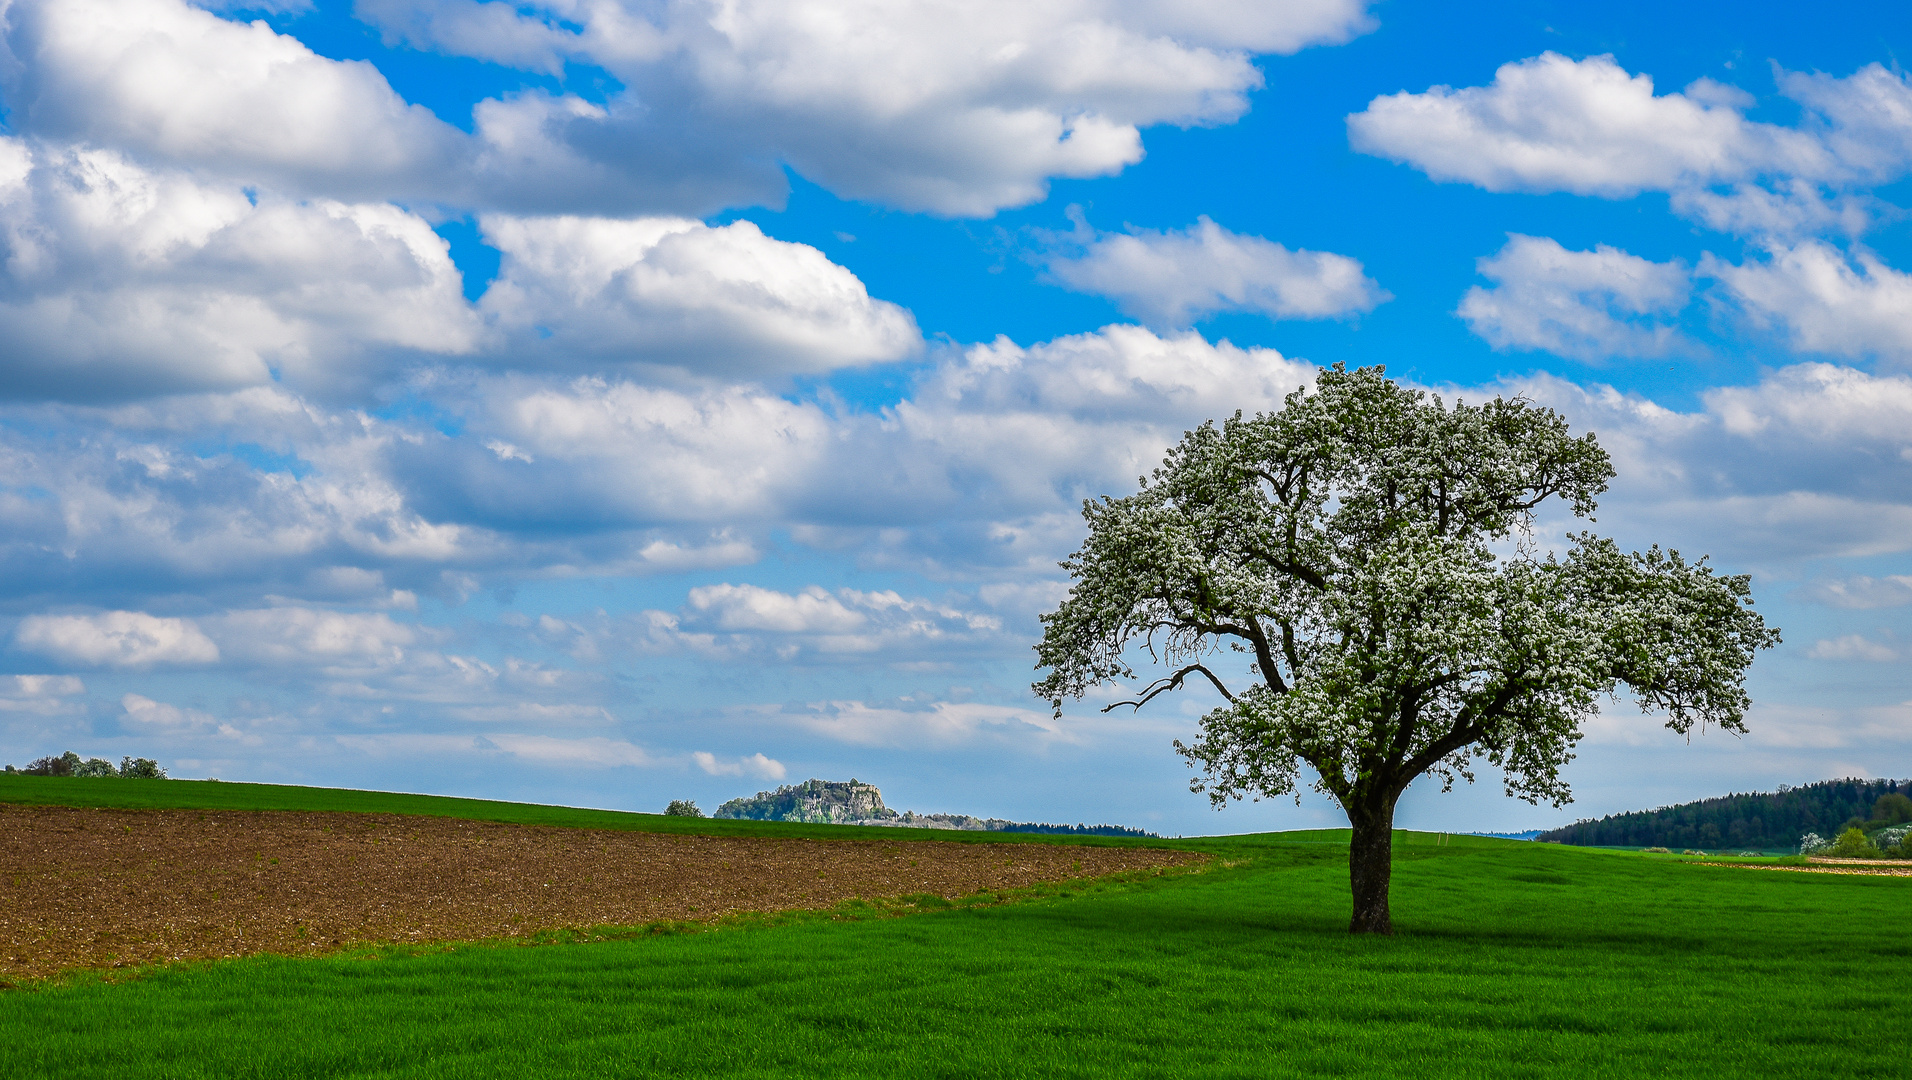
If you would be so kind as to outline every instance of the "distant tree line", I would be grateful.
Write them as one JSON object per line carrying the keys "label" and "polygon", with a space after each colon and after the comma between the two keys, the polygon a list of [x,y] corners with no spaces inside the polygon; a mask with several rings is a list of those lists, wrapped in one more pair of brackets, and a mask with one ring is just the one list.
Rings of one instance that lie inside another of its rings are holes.
{"label": "distant tree line", "polygon": [[4,768],[5,774],[61,777],[153,779],[168,779],[166,773],[155,760],[125,756],[117,768],[109,760],[98,758],[82,759],[74,752],[68,751],[59,757],[48,756],[37,759],[23,769],[16,769],[11,763]]}
{"label": "distant tree line", "polygon": [[1044,823],[1009,823],[990,830],[1014,833],[1029,833],[1059,835],[1077,835],[1152,838],[1159,838],[1158,834],[1138,829],[1106,824],[1090,826],[1085,824],[1063,825]]}
{"label": "distant tree line", "polygon": [[1586,820],[1541,834],[1537,839],[1581,846],[1630,847],[1663,847],[1676,850],[1732,848],[1781,849],[1797,847],[1801,837],[1809,833],[1835,837],[1852,827],[1868,832],[1912,819],[1912,781],[1846,779],[1826,781],[1767,793],[1734,794],[1653,810],[1612,815],[1596,820]]}

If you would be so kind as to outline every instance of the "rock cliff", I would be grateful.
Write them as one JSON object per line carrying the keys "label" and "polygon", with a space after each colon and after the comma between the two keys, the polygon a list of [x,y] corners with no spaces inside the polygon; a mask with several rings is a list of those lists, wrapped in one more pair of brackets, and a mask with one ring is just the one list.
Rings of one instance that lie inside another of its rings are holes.
{"label": "rock cliff", "polygon": [[747,798],[734,799],[721,804],[713,816],[720,818],[838,824],[889,824],[900,815],[884,806],[879,788],[853,779],[845,783],[811,779],[801,784],[785,786]]}

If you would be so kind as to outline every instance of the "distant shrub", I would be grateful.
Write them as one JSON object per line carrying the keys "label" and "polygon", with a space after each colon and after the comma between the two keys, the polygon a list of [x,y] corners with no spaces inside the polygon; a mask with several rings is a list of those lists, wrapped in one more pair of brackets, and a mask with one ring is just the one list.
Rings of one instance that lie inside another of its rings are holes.
{"label": "distant shrub", "polygon": [[1815,854],[1830,846],[1831,842],[1812,832],[1807,832],[1801,836],[1799,844],[1799,853],[1803,855]]}
{"label": "distant shrub", "polygon": [[1823,853],[1831,856],[1849,858],[1876,858],[1882,854],[1861,829],[1854,827],[1844,831],[1833,845]]}
{"label": "distant shrub", "polygon": [[72,775],[77,777],[98,778],[106,778],[117,777],[121,774],[109,761],[98,758],[90,758],[74,768]]}
{"label": "distant shrub", "polygon": [[166,772],[152,759],[124,757],[117,774],[123,778],[146,779],[168,779]]}
{"label": "distant shrub", "polygon": [[1648,853],[1670,853],[1668,848],[1661,846],[1644,847],[1643,852]]}
{"label": "distant shrub", "polygon": [[706,816],[693,800],[671,800],[664,812],[666,816],[678,816],[700,818]]}

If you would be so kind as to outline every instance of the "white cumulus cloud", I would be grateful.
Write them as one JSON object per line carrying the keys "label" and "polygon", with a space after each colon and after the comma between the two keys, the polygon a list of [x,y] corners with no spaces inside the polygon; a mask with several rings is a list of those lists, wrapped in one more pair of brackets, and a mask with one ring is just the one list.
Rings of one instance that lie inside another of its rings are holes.
{"label": "white cumulus cloud", "polygon": [[295,38],[275,33],[263,22],[230,21],[177,0],[15,0],[5,8],[9,118],[13,131],[120,148],[153,160],[207,169],[292,191],[351,199],[418,195],[439,187],[464,150],[462,135],[420,106],[405,103],[371,63],[323,58]]}
{"label": "white cumulus cloud", "polygon": [[1821,137],[1825,146],[1848,171],[1864,180],[1887,181],[1902,175],[1912,164],[1912,78],[1904,71],[1893,71],[1874,61],[1844,79],[1823,73],[1780,72],[1779,81],[1782,92],[1814,113],[1823,121]]}
{"label": "white cumulus cloud", "polygon": [[1734,180],[1771,170],[1818,175],[1833,168],[1832,154],[1805,133],[1747,121],[1737,106],[1743,97],[1713,93],[1655,95],[1651,76],[1629,74],[1608,55],[1576,60],[1552,52],[1501,66],[1490,86],[1456,89],[1441,85],[1422,93],[1403,92],[1375,98],[1364,111],[1347,118],[1355,149],[1414,165],[1436,179],[1472,183],[1491,191],[1560,191],[1609,196]]}
{"label": "white cumulus cloud", "polygon": [[1478,262],[1479,273],[1494,283],[1493,288],[1470,287],[1456,312],[1474,332],[1498,349],[1538,349],[1577,359],[1661,356],[1684,345],[1673,324],[1664,320],[1686,307],[1692,291],[1691,271],[1679,262],[1656,263],[1601,244],[1591,251],[1570,251],[1552,239],[1514,234],[1499,252]]}
{"label": "white cumulus cloud", "polygon": [[1613,457],[1618,477],[1601,502],[1599,522],[1639,546],[1654,542],[1714,553],[1725,565],[1797,573],[1814,568],[1807,560],[1870,557],[1912,550],[1912,379],[1823,364],[1800,364],[1774,371],[1753,385],[1710,389],[1697,411],[1678,411],[1605,388],[1581,388],[1551,376],[1532,376],[1502,387],[1558,409],[1580,430],[1592,430]]}
{"label": "white cumulus cloud", "polygon": [[0,677],[0,714],[19,714],[48,717],[76,711],[82,703],[73,699],[85,693],[85,686],[78,677],[69,675],[13,675]]}
{"label": "white cumulus cloud", "polygon": [[385,613],[342,612],[292,607],[232,611],[206,622],[222,643],[221,654],[229,660],[246,660],[281,666],[291,664],[353,664],[387,666],[404,662],[406,651],[421,635],[415,628],[395,621]]}
{"label": "white cumulus cloud", "polygon": [[123,668],[142,668],[162,664],[204,664],[219,660],[219,648],[189,619],[158,617],[138,611],[109,611],[94,615],[34,615],[22,619],[15,632],[15,645],[22,649],[78,665]]}
{"label": "white cumulus cloud", "polygon": [[706,751],[696,751],[691,755],[692,759],[704,773],[714,776],[748,776],[767,781],[781,781],[787,776],[787,770],[782,763],[759,752],[746,757],[732,759],[722,758]]}
{"label": "white cumulus cloud", "polygon": [[0,677],[0,697],[16,700],[72,696],[85,692],[84,682],[78,677],[70,675],[14,675]]}
{"label": "white cumulus cloud", "polygon": [[870,297],[860,279],[810,246],[773,240],[747,221],[714,228],[689,219],[519,218],[493,215],[481,219],[486,238],[503,253],[500,272],[479,307],[513,338],[512,359],[527,354],[587,361],[599,368],[641,363],[672,364],[712,374],[758,376],[820,371],[903,358],[919,347],[920,335],[909,312]]}
{"label": "white cumulus cloud", "polygon": [[556,0],[519,5],[449,0],[364,0],[355,13],[378,24],[389,40],[553,74],[571,62],[602,66],[627,87],[603,105],[533,89],[478,103],[473,138],[399,96],[371,63],[323,58],[294,37],[173,0],[20,0],[10,6],[6,42],[15,131],[117,147],[145,158],[243,177],[294,193],[347,199],[408,198],[525,209],[708,213],[723,207],[782,200],[781,160],[844,195],[946,214],[980,214],[1041,199],[1049,177],[1109,175],[1141,159],[1141,126],[1233,121],[1262,79],[1250,55],[1342,41],[1373,26],[1361,0],[1334,0],[1183,11],[1181,5],[1087,0],[1035,7],[995,0],[983,10],[927,2],[885,4],[864,0],[726,4]]}
{"label": "white cumulus cloud", "polygon": [[[867,617],[819,587],[813,586],[792,595],[749,585],[719,584],[691,589],[688,599],[690,608],[709,618],[717,629],[769,631],[788,633],[832,633],[856,629],[867,623]],[[854,602],[861,598],[852,593],[847,598]]]}
{"label": "white cumulus cloud", "polygon": [[156,734],[175,735],[197,733],[220,726],[230,733],[234,730],[219,724],[216,718],[200,710],[184,709],[134,693],[127,693],[122,698],[121,703],[125,718],[139,730]]}
{"label": "white cumulus cloud", "polygon": [[1706,392],[1708,411],[1717,416],[1725,430],[1739,436],[1799,440],[1822,447],[1858,447],[1870,457],[1904,461],[1906,448],[1912,448],[1912,378],[1904,374],[1872,373],[1848,366],[1825,363],[1800,363],[1772,372],[1754,386],[1721,386]]}
{"label": "white cumulus cloud", "polygon": [[843,654],[908,654],[926,649],[946,658],[952,649],[994,639],[1003,627],[999,617],[918,598],[907,598],[892,590],[865,591],[846,588],[830,591],[814,585],[791,593],[753,585],[726,583],[692,588],[679,612],[645,611],[643,620],[651,649],[685,648],[710,655],[739,655],[762,651],[790,660],[802,653]]}
{"label": "white cumulus cloud", "polygon": [[723,204],[781,200],[785,186],[777,159],[843,196],[949,215],[983,215],[1043,198],[1049,178],[1107,176],[1141,159],[1140,128],[1159,123],[1207,124],[1233,121],[1263,80],[1249,56],[1344,41],[1374,25],[1362,0],[1203,6],[1127,0],[1077,0],[1035,5],[1006,0],[950,5],[929,0],[822,0],[726,3],[546,0],[510,6],[460,0],[365,0],[357,10],[397,41],[550,73],[572,60],[603,66],[629,88],[602,106],[536,92],[485,102],[475,111],[488,183],[518,199],[707,212]]}
{"label": "white cumulus cloud", "polygon": [[1717,278],[1755,325],[1781,330],[1796,350],[1855,358],[1879,357],[1902,365],[1912,360],[1912,274],[1896,270],[1868,251],[1856,250],[1850,257],[1823,241],[1805,241],[1793,246],[1775,248],[1767,259],[1735,264],[1711,257],[1701,262],[1700,273]]}
{"label": "white cumulus cloud", "polygon": [[876,706],[854,700],[821,702],[764,712],[766,719],[774,719],[824,737],[854,745],[914,749],[947,748],[986,740],[1038,746],[1083,742],[1081,735],[1044,710],[982,703],[937,701],[913,706]]}
{"label": "white cumulus cloud", "polygon": [[461,279],[442,241],[421,218],[390,205],[291,200],[244,191],[234,182],[209,182],[184,171],[142,167],[115,151],[37,146],[15,139],[0,139],[0,353],[6,362],[0,394],[94,400],[271,384],[276,376],[317,391],[362,383],[395,357],[468,353],[477,346],[481,322],[463,298]]}
{"label": "white cumulus cloud", "polygon": [[1802,107],[1804,115],[1795,127],[1749,121],[1744,112],[1756,102],[1746,91],[1702,78],[1679,92],[1656,95],[1650,75],[1627,73],[1608,55],[1575,60],[1552,52],[1502,66],[1489,86],[1457,89],[1445,86],[1381,96],[1347,120],[1355,149],[1413,165],[1437,180],[1468,182],[1492,191],[1567,192],[1621,198],[1645,191],[1670,191],[1674,209],[1716,230],[1764,237],[1794,237],[1832,231],[1855,236],[1892,211],[1864,189],[1898,179],[1912,169],[1912,81],[1873,62],[1847,77],[1777,71],[1779,92]]}
{"label": "white cumulus cloud", "polygon": [[1879,579],[1865,574],[1846,578],[1817,581],[1793,593],[1794,597],[1842,609],[1869,609],[1899,607],[1912,605],[1912,575],[1889,575]]}
{"label": "white cumulus cloud", "polygon": [[631,741],[603,736],[571,737],[490,732],[482,736],[443,734],[405,733],[370,735],[338,735],[332,741],[338,746],[369,758],[400,761],[449,756],[494,756],[503,752],[529,764],[570,768],[654,767],[666,763]]}
{"label": "white cumulus cloud", "polygon": [[1127,313],[1155,326],[1183,327],[1207,315],[1227,311],[1257,312],[1278,319],[1331,318],[1370,310],[1389,297],[1354,258],[1332,253],[1292,249],[1260,237],[1235,234],[1204,216],[1186,230],[1162,232],[1143,230],[1095,236],[1079,255],[1051,258],[1046,264],[1050,275],[1074,290],[1111,297]]}
{"label": "white cumulus cloud", "polygon": [[[384,443],[413,505],[432,520],[510,532],[528,528],[700,530],[642,541],[643,562],[652,569],[745,562],[763,545],[751,531],[783,523],[828,546],[828,534],[907,527],[950,529],[940,559],[982,555],[1048,571],[1086,493],[1123,488],[1160,461],[1161,451],[1190,426],[1240,409],[1268,409],[1315,378],[1315,367],[1269,350],[1212,343],[1193,332],[1160,335],[1139,326],[1121,325],[1024,347],[1005,339],[960,350],[942,349],[906,399],[880,412],[834,410],[744,384],[690,391],[593,378],[564,383],[513,377],[476,383],[476,399],[462,409],[469,427],[456,439],[433,432]],[[495,440],[515,449],[508,459],[486,445]]]}
{"label": "white cumulus cloud", "polygon": [[616,767],[652,767],[660,762],[643,748],[626,740],[600,736],[580,738],[515,734],[490,734],[485,738],[498,748],[528,762],[550,765],[578,765],[601,768]]}
{"label": "white cumulus cloud", "polygon": [[[474,419],[485,437],[501,437],[518,452],[512,461],[476,444],[448,454],[443,439],[392,445],[405,469],[445,514],[470,515],[501,524],[574,516],[593,522],[749,524],[776,514],[809,482],[833,443],[833,420],[815,404],[792,402],[748,383],[694,391],[647,386],[621,379],[584,378],[564,384],[510,380],[486,385]],[[745,537],[730,537],[695,545],[671,536],[645,546],[644,558],[662,569],[717,564],[755,549]]]}
{"label": "white cumulus cloud", "polygon": [[1900,659],[1901,651],[1893,646],[1875,641],[1861,634],[1852,634],[1833,639],[1823,639],[1816,642],[1806,653],[1810,658],[1825,660],[1852,660],[1874,662],[1890,662]]}

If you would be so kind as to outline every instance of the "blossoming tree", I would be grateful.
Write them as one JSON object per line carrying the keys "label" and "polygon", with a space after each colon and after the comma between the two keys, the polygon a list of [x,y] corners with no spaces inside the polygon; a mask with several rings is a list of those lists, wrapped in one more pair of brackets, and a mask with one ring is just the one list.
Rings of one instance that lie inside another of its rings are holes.
{"label": "blossoming tree", "polygon": [[1200,738],[1175,747],[1200,773],[1190,786],[1215,801],[1292,795],[1310,769],[1314,787],[1337,800],[1351,820],[1352,932],[1392,933],[1388,896],[1395,802],[1414,779],[1432,773],[1448,788],[1482,758],[1501,769],[1510,795],[1561,806],[1571,795],[1559,772],[1600,698],[1623,686],[1678,733],[1709,724],[1744,732],[1744,675],[1755,653],[1780,639],[1751,608],[1747,576],[1724,576],[1673,551],[1626,552],[1591,533],[1568,534],[1558,551],[1540,551],[1530,532],[1536,508],[1555,498],[1586,518],[1614,471],[1592,434],[1573,438],[1559,415],[1521,399],[1450,405],[1387,379],[1379,367],[1349,371],[1337,364],[1273,412],[1191,430],[1135,495],[1084,504],[1089,536],[1064,566],[1075,580],[1069,596],[1044,621],[1035,690],[1057,708],[1095,686],[1138,677],[1131,663],[1161,662],[1164,674],[1115,706],[1141,706],[1199,676],[1224,698],[1202,721]]}

